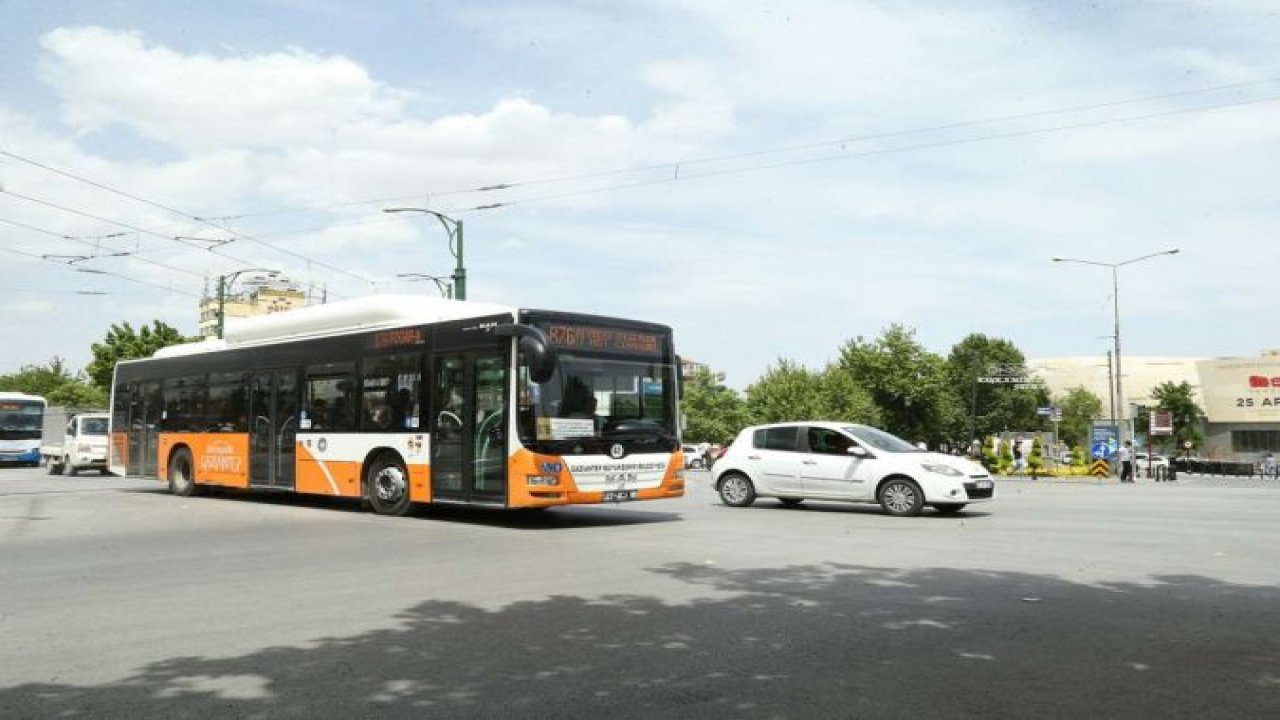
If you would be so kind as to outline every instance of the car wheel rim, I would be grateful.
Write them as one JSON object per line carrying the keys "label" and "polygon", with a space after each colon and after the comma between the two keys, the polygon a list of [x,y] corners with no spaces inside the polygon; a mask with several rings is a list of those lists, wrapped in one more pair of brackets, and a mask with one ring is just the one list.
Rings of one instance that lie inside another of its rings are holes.
{"label": "car wheel rim", "polygon": [[885,502],[893,512],[905,512],[909,510],[913,507],[915,500],[915,495],[910,487],[900,484],[895,484],[888,487],[885,492]]}
{"label": "car wheel rim", "polygon": [[732,502],[742,502],[746,496],[746,490],[744,482],[739,478],[731,478],[725,481],[724,488],[724,494],[727,499]]}
{"label": "car wheel rim", "polygon": [[378,500],[393,504],[402,498],[406,489],[406,484],[404,473],[395,467],[388,467],[380,471],[375,478],[375,489]]}

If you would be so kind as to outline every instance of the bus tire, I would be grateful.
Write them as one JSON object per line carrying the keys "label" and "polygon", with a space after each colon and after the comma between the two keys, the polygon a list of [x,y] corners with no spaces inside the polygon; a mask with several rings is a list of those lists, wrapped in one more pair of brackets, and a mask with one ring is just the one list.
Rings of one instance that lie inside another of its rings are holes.
{"label": "bus tire", "polygon": [[410,510],[409,476],[403,463],[396,455],[389,453],[381,453],[370,463],[365,482],[365,498],[376,514],[399,516],[405,515]]}
{"label": "bus tire", "polygon": [[192,471],[193,465],[190,451],[185,448],[180,448],[171,455],[168,465],[168,485],[172,494],[183,497],[190,497],[196,493],[196,485]]}

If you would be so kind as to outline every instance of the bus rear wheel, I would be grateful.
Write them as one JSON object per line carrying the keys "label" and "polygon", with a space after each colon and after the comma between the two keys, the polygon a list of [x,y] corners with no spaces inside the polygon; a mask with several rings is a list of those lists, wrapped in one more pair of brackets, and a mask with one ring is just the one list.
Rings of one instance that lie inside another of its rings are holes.
{"label": "bus rear wheel", "polygon": [[188,449],[180,448],[171,456],[168,466],[168,485],[171,492],[175,495],[185,497],[193,496],[196,488],[192,471],[192,458]]}
{"label": "bus rear wheel", "polygon": [[377,457],[370,466],[365,485],[365,499],[377,514],[403,516],[410,510],[409,481],[407,470],[401,461],[395,456],[385,454]]}

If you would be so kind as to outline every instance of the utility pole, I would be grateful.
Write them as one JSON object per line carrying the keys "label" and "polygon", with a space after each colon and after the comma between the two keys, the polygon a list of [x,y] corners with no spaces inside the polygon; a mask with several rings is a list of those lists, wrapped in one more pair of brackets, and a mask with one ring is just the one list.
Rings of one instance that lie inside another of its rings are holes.
{"label": "utility pole", "polygon": [[464,230],[463,221],[426,208],[406,207],[384,208],[383,213],[416,212],[433,216],[439,221],[446,231],[449,243],[449,250],[457,262],[452,276],[453,298],[460,300],[466,300],[466,272],[464,264]]}
{"label": "utility pole", "polygon": [[1113,370],[1113,358],[1112,351],[1108,349],[1107,356],[1108,380],[1109,387],[1110,407],[1110,424],[1116,425],[1116,405],[1115,384]]}

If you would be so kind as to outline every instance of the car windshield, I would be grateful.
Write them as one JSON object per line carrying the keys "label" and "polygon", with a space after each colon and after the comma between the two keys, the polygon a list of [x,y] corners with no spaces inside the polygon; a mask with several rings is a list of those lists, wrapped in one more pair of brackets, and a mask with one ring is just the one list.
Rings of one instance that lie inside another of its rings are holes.
{"label": "car windshield", "polygon": [[925,451],[896,436],[881,430],[867,426],[853,425],[843,427],[842,430],[856,438],[864,444],[874,449],[886,452],[897,453],[917,453]]}

